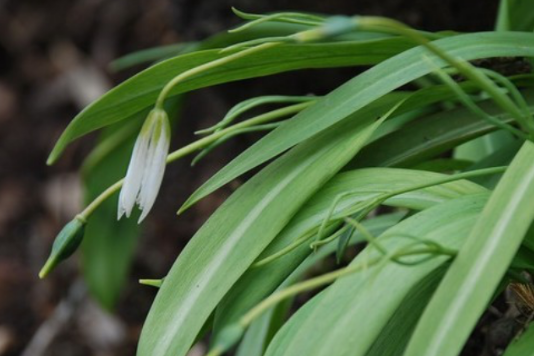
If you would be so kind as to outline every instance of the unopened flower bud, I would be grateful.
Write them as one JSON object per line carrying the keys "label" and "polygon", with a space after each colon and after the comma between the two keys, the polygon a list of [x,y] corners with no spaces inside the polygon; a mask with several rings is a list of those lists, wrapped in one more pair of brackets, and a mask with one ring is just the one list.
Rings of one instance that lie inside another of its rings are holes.
{"label": "unopened flower bud", "polygon": [[50,255],[39,273],[39,277],[42,278],[46,277],[58,264],[72,255],[77,250],[83,239],[86,221],[82,217],[78,216],[64,226],[64,227],[57,236],[53,244]]}

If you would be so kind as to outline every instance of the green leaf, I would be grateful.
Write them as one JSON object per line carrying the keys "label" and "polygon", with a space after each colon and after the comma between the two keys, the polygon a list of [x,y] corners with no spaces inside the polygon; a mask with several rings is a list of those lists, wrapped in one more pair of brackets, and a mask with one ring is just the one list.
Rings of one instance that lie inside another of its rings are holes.
{"label": "green leaf", "polygon": [[[418,47],[404,52],[377,65],[326,95],[311,108],[304,110],[253,145],[201,186],[186,202],[182,208],[183,210],[240,175],[274,157],[296,144],[312,136],[352,114],[356,111],[388,93],[406,84],[431,72],[434,67],[427,65],[430,57],[435,65],[446,66],[443,62],[429,53],[424,48]],[[450,54],[468,60],[499,56],[534,56],[534,34],[526,33],[474,33],[437,40],[433,43]]]}
{"label": "green leaf", "polygon": [[534,30],[534,3],[530,0],[501,0],[497,21],[496,28],[499,31],[524,31],[528,32]]}
{"label": "green leaf", "polygon": [[[348,164],[348,168],[375,166],[410,167],[447,151],[459,145],[496,129],[492,124],[472,113],[467,108],[459,108],[427,116],[410,123],[398,130],[387,135],[365,147],[357,158]],[[489,100],[479,105],[485,111],[500,118],[505,122],[511,122],[510,116],[499,109]],[[534,112],[534,91],[529,90],[524,92],[524,96]]]}
{"label": "green leaf", "polygon": [[[286,344],[284,350],[278,349],[276,355],[268,348],[266,356],[288,356],[297,355],[318,356],[365,355],[370,349],[410,291],[431,273],[441,267],[450,258],[442,255],[409,267],[388,261],[339,279],[324,291],[324,295],[307,318]],[[487,194],[458,198],[435,206],[412,216],[386,231],[379,239],[388,251],[394,251],[412,244],[413,240],[401,237],[406,234],[435,242],[448,248],[459,248],[469,233],[487,199]],[[365,264],[371,259],[381,255],[373,246],[369,246],[352,261],[350,265]],[[273,340],[273,344],[279,336]]]}
{"label": "green leaf", "polygon": [[[398,38],[387,38],[377,40],[321,44],[301,44],[283,45],[250,55],[225,65],[220,66],[198,76],[186,80],[172,90],[170,94],[175,95],[201,88],[243,79],[258,77],[305,68],[326,68],[374,64],[390,57],[412,46],[408,41]],[[164,85],[176,76],[190,69],[228,55],[217,50],[206,50],[183,55],[159,63],[134,76],[110,91],[87,107],[74,118],[62,134],[50,155],[48,161],[49,165],[56,160],[68,144],[75,139],[95,130],[128,118],[132,115],[153,105]]]}
{"label": "green leaf", "polygon": [[275,356],[282,355],[283,350],[287,349],[287,346],[292,340],[295,334],[297,334],[301,327],[309,318],[325,296],[325,290],[316,295],[305,304],[289,319],[275,336],[271,343],[269,345],[264,356]]}
{"label": "green leaf", "polygon": [[454,157],[460,159],[473,161],[477,161],[486,157],[494,153],[504,146],[514,141],[514,137],[508,132],[500,130],[483,136],[471,141],[465,143],[455,148]]}
{"label": "green leaf", "polygon": [[138,349],[138,356],[181,356],[186,354],[200,329],[212,311],[235,282],[289,221],[305,201],[327,181],[361,148],[379,123],[372,118],[359,123],[349,122],[332,128],[300,145],[275,161],[242,186],[215,212],[190,241],[173,266],[159,291],[143,328]]}
{"label": "green leaf", "polygon": [[[274,335],[273,331],[277,331],[279,326],[274,330],[272,319],[277,315],[272,313],[277,311],[279,306],[269,310],[249,327],[239,347],[237,356],[262,356],[265,349]],[[302,279],[303,275],[323,260],[327,256],[334,253],[336,248],[334,244],[331,243],[321,248],[317,253],[311,255],[303,261],[277,289],[284,288]],[[362,223],[371,233],[379,235],[385,230],[396,224],[405,214],[401,213],[393,213],[379,216],[365,221]],[[357,232],[351,236],[350,245],[365,241],[363,237]],[[292,300],[286,301],[284,307],[290,307]],[[217,325],[214,326],[214,334],[217,334]],[[248,289],[253,290],[256,283]],[[243,283],[243,278],[236,283]],[[249,294],[243,294],[240,298],[244,296]],[[228,293],[233,293],[234,289]]]}
{"label": "green leaf", "polygon": [[[267,257],[281,250],[295,241],[298,237],[311,230],[318,229],[337,195],[347,192],[355,193],[341,201],[334,213],[334,218],[348,207],[358,203],[377,196],[382,193],[417,185],[446,176],[440,174],[413,170],[382,168],[372,168],[345,172],[336,176],[308,201],[298,213],[270,245],[262,253],[258,259]],[[266,265],[248,270],[226,295],[217,308],[214,329],[215,334],[226,325],[230,324],[275,290],[299,265],[312,251],[307,242],[303,244],[286,255]],[[421,210],[442,202],[465,195],[487,192],[487,190],[473,183],[465,181],[457,181],[438,186],[403,194],[387,201],[386,205]]]}
{"label": "green leaf", "polygon": [[532,355],[534,348],[534,323],[532,323],[524,333],[518,339],[513,341],[506,350],[503,356],[525,356]]}
{"label": "green leaf", "polygon": [[449,356],[458,355],[480,316],[483,312],[516,253],[534,217],[534,210],[531,205],[534,200],[534,143],[526,142],[515,158],[492,194],[468,239],[457,256],[424,313],[409,344],[405,355]]}
{"label": "green leaf", "polygon": [[411,288],[378,336],[365,356],[393,356],[400,355],[406,346],[419,318],[423,312],[425,307],[438,285],[447,267],[447,264],[435,270],[430,273]]}
{"label": "green leaf", "polygon": [[236,352],[236,356],[262,356],[268,344],[274,335],[284,323],[293,299],[290,298],[270,309],[248,328]]}

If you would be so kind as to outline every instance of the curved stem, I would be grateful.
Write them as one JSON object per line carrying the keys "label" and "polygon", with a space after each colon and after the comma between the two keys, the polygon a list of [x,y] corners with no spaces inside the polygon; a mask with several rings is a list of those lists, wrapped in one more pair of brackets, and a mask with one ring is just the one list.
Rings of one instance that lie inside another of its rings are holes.
{"label": "curved stem", "polygon": [[203,72],[228,63],[254,53],[279,45],[281,42],[268,42],[255,47],[249,48],[222,58],[209,62],[186,71],[180,74],[174,78],[164,86],[157,99],[155,106],[162,109],[165,100],[173,88],[179,83],[191,77]]}
{"label": "curved stem", "polygon": [[115,183],[109,187],[96,198],[78,215],[82,217],[86,220],[102,203],[121,188],[124,182],[124,178]]}
{"label": "curved stem", "polygon": [[365,30],[402,35],[409,38],[428,49],[431,52],[455,68],[463,75],[479,85],[482,89],[486,91],[497,104],[502,108],[507,111],[528,131],[531,136],[534,132],[534,123],[531,119],[526,118],[524,114],[510,98],[502,93],[502,92],[483,72],[478,70],[470,63],[459,59],[442,50],[415,30],[398,21],[386,18],[369,16],[370,17],[356,17],[355,19],[358,29]]}
{"label": "curved stem", "polygon": [[[242,327],[246,327],[267,310],[274,305],[285,299],[300,293],[318,288],[319,287],[331,283],[337,279],[357,272],[376,264],[384,260],[384,256],[379,256],[363,264],[352,265],[322,275],[294,285],[273,294],[261,302],[244,315],[238,322]],[[408,251],[398,251],[390,255],[390,259],[423,254],[436,254],[436,248],[421,248]]]}
{"label": "curved stem", "polygon": [[265,265],[287,254],[295,249],[301,245],[314,236],[315,232],[311,230],[311,232],[306,233],[290,244],[280,250],[253,264],[250,268],[257,268]]}

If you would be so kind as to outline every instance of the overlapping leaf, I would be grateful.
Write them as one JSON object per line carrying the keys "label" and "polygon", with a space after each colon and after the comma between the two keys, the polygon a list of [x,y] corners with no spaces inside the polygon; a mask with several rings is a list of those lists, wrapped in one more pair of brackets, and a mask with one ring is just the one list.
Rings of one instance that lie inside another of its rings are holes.
{"label": "overlapping leaf", "polygon": [[[351,171],[339,174],[320,190],[299,212],[261,255],[259,259],[267,257],[281,250],[295,241],[298,237],[311,230],[318,229],[337,195],[348,192],[354,193],[342,200],[334,212],[333,218],[347,208],[355,204],[377,196],[382,193],[417,185],[431,181],[445,176],[441,174],[412,170],[380,168],[371,168]],[[264,266],[251,269],[241,277],[221,302],[217,310],[215,321],[215,334],[223,327],[237,319],[279,286],[285,278],[291,274],[312,251],[309,246],[311,239],[284,256]],[[404,194],[393,198],[387,201],[386,205],[422,210],[444,201],[466,195],[487,192],[484,188],[466,181],[458,181]]]}
{"label": "overlapping leaf", "polygon": [[[307,68],[325,68],[372,64],[377,63],[398,53],[412,46],[408,41],[398,38],[385,38],[376,40],[318,44],[300,44],[284,45],[253,54],[225,65],[220,66],[200,75],[184,81],[170,93],[174,95],[213,85],[249,78],[265,76],[282,72]],[[136,113],[153,105],[159,93],[166,83],[179,74],[198,66],[228,55],[217,50],[205,50],[183,55],[159,63],[141,72],[110,91],[78,114],[64,131],[49,157],[49,163],[53,163],[69,143],[75,139],[95,130],[125,119]]]}
{"label": "overlapping leaf", "polygon": [[186,354],[203,324],[228,290],[288,222],[304,202],[340,169],[362,146],[377,126],[374,115],[359,123],[350,122],[334,127],[300,145],[275,161],[237,190],[209,219],[191,240],[176,261],[161,287],[144,326],[138,350],[138,356],[177,356]]}
{"label": "overlapping leaf", "polygon": [[[418,47],[402,53],[379,64],[334,90],[316,103],[313,107],[303,111],[294,118],[276,129],[244,152],[210,179],[193,194],[184,205],[183,210],[233,179],[304,140],[340,121],[371,102],[404,85],[431,72],[434,68],[428,65],[428,58],[432,58],[434,64],[444,66],[443,62],[429,54],[424,48]],[[499,56],[534,56],[534,34],[530,33],[478,33],[461,35],[434,41],[434,44],[450,54],[467,60]]]}
{"label": "overlapping leaf", "polygon": [[462,248],[429,304],[416,328],[405,355],[452,356],[459,353],[481,314],[487,306],[519,247],[534,217],[532,206],[534,199],[534,143],[526,142],[495,189],[477,222],[466,243]]}
{"label": "overlapping leaf", "polygon": [[[449,258],[441,256],[410,267],[390,262],[341,278],[323,292],[322,296],[296,330],[291,330],[291,339],[284,342],[283,349],[276,344],[285,339],[286,329],[282,328],[267,351],[266,356],[315,355],[333,356],[350,355],[356,356],[364,355],[368,352],[398,308],[403,300],[417,284],[446,262]],[[406,234],[423,239],[428,239],[450,248],[459,248],[471,230],[487,199],[487,194],[459,198],[443,203],[412,216],[387,231],[379,238],[390,252],[414,242],[399,236]],[[371,245],[355,258],[351,264],[363,264],[378,253]],[[294,317],[299,318],[300,310]]]}

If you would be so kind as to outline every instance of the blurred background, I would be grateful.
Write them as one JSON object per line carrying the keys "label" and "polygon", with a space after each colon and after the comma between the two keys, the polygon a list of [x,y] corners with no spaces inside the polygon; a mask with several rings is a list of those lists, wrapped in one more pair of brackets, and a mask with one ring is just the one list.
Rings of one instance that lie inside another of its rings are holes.
{"label": "blurred background", "polygon": [[[183,216],[176,217],[175,211],[193,190],[253,141],[256,137],[239,137],[218,149],[192,169],[186,159],[170,166],[155,208],[136,236],[132,265],[125,270],[126,279],[110,302],[100,304],[90,297],[81,275],[80,252],[42,281],[36,277],[48,254],[56,232],[82,208],[83,192],[79,170],[83,160],[94,145],[98,135],[91,135],[73,143],[54,166],[46,166],[45,161],[55,141],[72,118],[89,103],[143,67],[138,67],[117,73],[109,70],[109,63],[122,55],[145,48],[201,39],[236,25],[239,21],[230,10],[231,5],[250,13],[295,10],[333,14],[370,14],[390,16],[422,29],[433,30],[481,31],[492,29],[498,1],[428,0],[328,0],[261,1],[240,0],[0,0],[0,356],[15,355],[32,356],[133,355],[142,324],[155,294],[155,289],[137,284],[138,278],[158,278],[164,275],[189,238],[209,215],[240,183],[236,182],[202,201]],[[310,70],[245,81],[201,90],[187,95],[182,111],[182,118],[173,138],[172,147],[179,147],[194,139],[193,132],[217,122],[231,106],[249,97],[268,94],[325,94],[359,72],[354,69],[337,70]],[[201,354],[203,350],[200,344],[191,354]]]}

